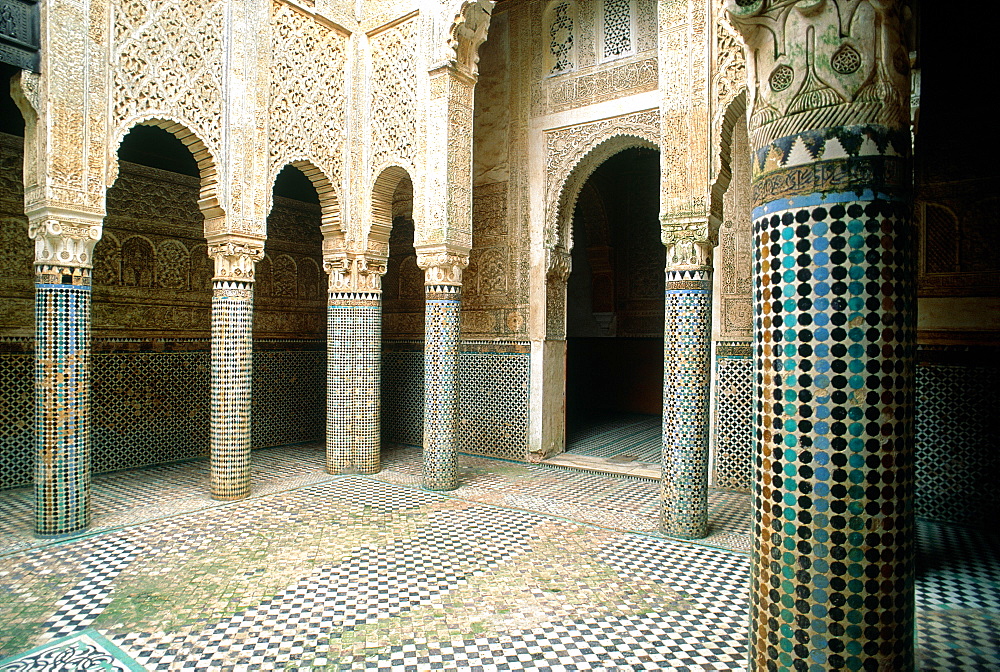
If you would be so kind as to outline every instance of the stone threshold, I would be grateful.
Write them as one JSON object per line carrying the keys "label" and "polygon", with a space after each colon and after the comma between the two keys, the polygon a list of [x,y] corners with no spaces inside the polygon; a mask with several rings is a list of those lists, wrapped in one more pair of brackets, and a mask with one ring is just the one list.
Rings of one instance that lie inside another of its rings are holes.
{"label": "stone threshold", "polygon": [[659,464],[654,464],[631,461],[623,461],[619,458],[606,458],[566,453],[562,453],[541,461],[540,464],[548,465],[614,475],[636,477],[656,481],[661,480],[661,468]]}

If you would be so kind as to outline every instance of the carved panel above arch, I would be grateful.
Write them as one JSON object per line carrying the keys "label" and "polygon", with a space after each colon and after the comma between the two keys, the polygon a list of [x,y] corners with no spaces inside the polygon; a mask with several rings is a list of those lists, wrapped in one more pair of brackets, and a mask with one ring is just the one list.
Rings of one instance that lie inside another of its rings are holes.
{"label": "carved panel above arch", "polygon": [[660,116],[657,108],[545,132],[546,161],[545,210],[544,244],[547,249],[560,248],[567,250],[571,247],[568,228],[574,204],[583,184],[596,167],[618,152],[631,147],[658,147],[660,128]]}
{"label": "carved panel above arch", "polygon": [[[411,19],[371,36],[371,64],[370,71],[371,93],[370,107],[371,123],[371,154],[369,164],[377,172],[389,165],[413,166],[417,155],[417,121],[418,99],[416,70],[417,64],[417,23],[415,19]],[[373,178],[379,173],[374,171]]]}
{"label": "carved panel above arch", "polygon": [[334,192],[340,194],[342,189],[344,140],[346,136],[346,92],[347,36],[335,27],[308,16],[284,2],[274,1],[271,6],[272,52],[270,96],[269,168],[272,179],[286,164],[304,159],[315,165],[333,185]]}
{"label": "carved panel above arch", "polygon": [[222,133],[223,103],[222,87],[225,4],[222,0],[117,0],[114,14],[113,44],[111,54],[112,80],[112,117],[119,136],[138,120],[158,116],[176,119],[192,130],[208,147],[213,156],[218,156]]}
{"label": "carved panel above arch", "polygon": [[746,90],[747,83],[746,60],[742,44],[735,30],[722,14],[721,2],[716,2],[716,15],[714,44],[715,48],[711,89],[712,101],[711,136],[712,166],[710,178],[713,182],[718,179],[722,165],[721,155],[724,142],[723,136],[733,131],[725,128],[725,118],[727,110],[740,93]]}

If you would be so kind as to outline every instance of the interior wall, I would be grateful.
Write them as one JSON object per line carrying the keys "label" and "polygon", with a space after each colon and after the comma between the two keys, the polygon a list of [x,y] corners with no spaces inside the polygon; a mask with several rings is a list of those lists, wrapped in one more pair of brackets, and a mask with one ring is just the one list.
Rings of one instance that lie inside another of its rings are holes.
{"label": "interior wall", "polygon": [[[92,348],[92,470],[102,472],[208,455],[209,448],[211,281],[214,269],[203,238],[203,220],[197,208],[198,178],[122,161],[119,178],[108,194],[104,236],[95,249]],[[272,269],[258,289],[254,347],[252,430],[254,448],[323,438],[325,410],[324,283],[319,271],[318,206],[278,198],[273,216],[277,235],[269,241],[269,250],[283,254],[276,280]],[[30,484],[34,459],[33,244],[27,236],[20,177],[21,138],[0,135],[0,374],[0,488]]]}

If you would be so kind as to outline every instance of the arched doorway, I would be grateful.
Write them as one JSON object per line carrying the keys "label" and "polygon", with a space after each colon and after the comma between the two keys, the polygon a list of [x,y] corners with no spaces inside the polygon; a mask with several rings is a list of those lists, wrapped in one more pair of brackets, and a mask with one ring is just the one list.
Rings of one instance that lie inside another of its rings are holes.
{"label": "arched doorway", "polygon": [[118,146],[117,178],[107,191],[107,211],[103,236],[94,249],[93,288],[93,335],[91,421],[94,473],[209,455],[210,339],[213,262],[208,256],[204,232],[204,215],[198,204],[203,191],[202,171],[191,147],[174,134],[152,123],[133,126]]}
{"label": "arched doorway", "polygon": [[421,446],[423,442],[425,297],[423,272],[417,265],[414,244],[415,226],[413,218],[413,187],[409,176],[402,172],[391,191],[391,200],[386,202],[391,220],[391,229],[388,233],[388,260],[382,284],[383,296],[381,392],[382,406],[380,433],[383,449]]}
{"label": "arched doorway", "polygon": [[631,147],[615,154],[596,167],[580,189],[572,219],[571,271],[567,284],[566,333],[566,452],[620,463],[659,464],[662,445],[664,282],[665,251],[658,234],[659,152],[648,147]]}
{"label": "arched doorway", "polygon": [[34,419],[34,366],[34,243],[28,236],[28,219],[24,213],[24,166],[25,122],[10,92],[12,78],[21,71],[7,64],[0,64],[0,197],[0,319],[0,335],[4,342],[4,350],[0,354],[0,367],[4,372],[0,381],[0,442],[0,489],[32,484],[35,453]]}
{"label": "arched doorway", "polygon": [[[318,190],[302,169],[289,163],[278,173],[273,186],[273,205],[267,219],[267,235],[264,258],[257,264],[254,291],[254,330],[252,420],[252,447],[257,448],[306,443],[316,449],[324,437],[326,393],[326,277],[322,269],[322,215]],[[310,451],[308,459],[322,463],[321,455]]]}

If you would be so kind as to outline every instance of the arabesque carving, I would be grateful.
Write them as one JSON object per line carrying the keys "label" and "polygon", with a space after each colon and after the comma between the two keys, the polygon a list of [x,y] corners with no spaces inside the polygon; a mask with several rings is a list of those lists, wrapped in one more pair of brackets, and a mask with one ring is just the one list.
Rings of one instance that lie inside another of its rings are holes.
{"label": "arabesque carving", "polygon": [[573,209],[580,190],[592,172],[603,162],[618,152],[631,147],[658,147],[660,127],[659,112],[654,109],[546,132],[546,170],[544,243],[546,248],[571,249],[569,226]]}
{"label": "arabesque carving", "polygon": [[367,257],[363,255],[353,255],[341,254],[324,260],[323,266],[329,277],[329,293],[382,293],[381,279],[387,272],[387,259]]}
{"label": "arabesque carving", "polygon": [[909,122],[909,57],[900,34],[900,2],[869,0],[813,0],[805,2],[727,0],[726,8],[733,25],[743,36],[748,52],[749,125],[750,143],[754,150],[766,148],[776,139],[822,128],[874,124],[894,129],[907,129]]}
{"label": "arabesque carving", "polygon": [[658,83],[658,71],[656,58],[647,58],[597,68],[583,73],[544,80],[543,87],[544,96],[536,113],[552,113],[618,98],[643,92],[656,90]]}
{"label": "arabesque carving", "polygon": [[[715,25],[715,68],[711,83],[712,89],[712,170],[710,179],[714,181],[718,179],[722,165],[721,155],[724,142],[726,113],[730,106],[740,93],[746,90],[747,83],[746,60],[742,45],[737,33],[726,18],[721,15],[721,6],[716,9],[719,15]],[[736,151],[749,151],[749,148],[742,148]]]}
{"label": "arabesque carving", "polygon": [[93,251],[102,234],[102,218],[88,219],[82,218],[79,213],[62,213],[46,210],[32,213],[29,217],[28,234],[35,243],[35,264],[68,268],[89,269],[93,267]]}
{"label": "arabesque carving", "polygon": [[346,105],[347,37],[341,31],[278,0],[272,1],[272,52],[270,94],[269,162],[272,179],[288,163],[298,166],[313,182],[324,206],[324,225],[339,224],[339,195],[344,174],[343,159],[346,131]]}
{"label": "arabesque carving", "polygon": [[493,0],[462,0],[451,26],[443,60],[453,63],[465,73],[473,76],[477,75],[478,49],[486,39],[492,10],[495,3]]}
{"label": "arabesque carving", "polygon": [[469,263],[468,252],[438,247],[417,250],[417,266],[425,272],[425,286],[462,286],[462,273]]}
{"label": "arabesque carving", "polygon": [[371,153],[369,163],[376,176],[385,166],[392,164],[411,166],[415,163],[417,155],[417,120],[418,100],[416,71],[417,55],[416,21],[411,19],[383,31],[371,37],[371,100],[370,104],[371,126]]}
{"label": "arabesque carving", "polygon": [[119,0],[116,7],[111,57],[112,73],[112,117],[119,137],[138,121],[159,116],[179,120],[205,142],[214,157],[222,143],[223,104],[222,85],[223,61],[223,40],[226,3],[221,0],[162,0],[152,3],[141,0]]}
{"label": "arabesque carving", "polygon": [[264,252],[263,240],[237,239],[213,241],[208,244],[208,255],[215,261],[215,271],[213,281],[254,282],[254,265],[263,258]]}

